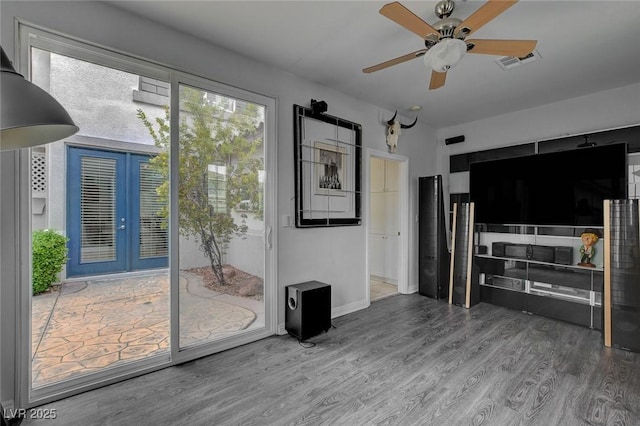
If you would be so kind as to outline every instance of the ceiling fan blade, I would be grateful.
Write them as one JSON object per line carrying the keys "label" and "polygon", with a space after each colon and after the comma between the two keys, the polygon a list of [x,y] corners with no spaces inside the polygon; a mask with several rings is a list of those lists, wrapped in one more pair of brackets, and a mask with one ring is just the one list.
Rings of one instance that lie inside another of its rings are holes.
{"label": "ceiling fan blade", "polygon": [[443,86],[444,86],[446,78],[447,73],[445,72],[440,72],[432,71],[432,73],[430,81],[429,90],[431,90],[439,88]]}
{"label": "ceiling fan blade", "polygon": [[402,63],[418,57],[423,55],[428,49],[423,49],[392,59],[370,67],[361,70],[365,73],[370,73],[384,69],[394,65]]}
{"label": "ceiling fan blade", "polygon": [[477,30],[496,17],[517,2],[519,0],[490,0],[477,10],[460,24],[455,30],[454,35],[458,38],[459,33],[464,30],[463,34],[466,36]]}
{"label": "ceiling fan blade", "polygon": [[524,57],[533,51],[536,46],[537,42],[536,40],[506,40],[484,39],[480,39],[476,40],[466,40],[467,45],[473,44],[472,48],[468,50],[468,53],[486,54],[503,56]]}
{"label": "ceiling fan blade", "polygon": [[392,20],[412,32],[424,39],[430,34],[434,34],[439,36],[439,32],[404,6],[398,2],[393,2],[382,7],[379,12],[384,16]]}

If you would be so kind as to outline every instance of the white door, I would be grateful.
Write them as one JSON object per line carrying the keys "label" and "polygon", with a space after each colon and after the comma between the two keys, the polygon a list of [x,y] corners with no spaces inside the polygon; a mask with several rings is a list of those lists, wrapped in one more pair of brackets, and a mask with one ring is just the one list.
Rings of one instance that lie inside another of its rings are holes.
{"label": "white door", "polygon": [[397,284],[398,278],[398,255],[400,230],[399,205],[400,201],[399,182],[399,162],[372,157],[370,167],[371,191],[370,190],[371,203],[370,226],[370,274],[377,278],[390,283]]}

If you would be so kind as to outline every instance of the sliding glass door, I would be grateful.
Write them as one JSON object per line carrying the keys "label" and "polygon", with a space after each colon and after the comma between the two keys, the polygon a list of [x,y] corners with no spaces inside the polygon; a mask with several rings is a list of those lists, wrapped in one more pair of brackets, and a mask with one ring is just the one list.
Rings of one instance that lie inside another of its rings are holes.
{"label": "sliding glass door", "polygon": [[32,236],[30,306],[31,315],[30,386],[33,395],[42,395],[79,384],[104,379],[118,372],[138,370],[138,366],[170,361],[170,332],[168,254],[168,232],[162,212],[167,210],[167,200],[157,196],[163,172],[149,168],[160,152],[138,115],[138,109],[145,109],[149,117],[163,117],[170,103],[169,92],[144,101],[140,95],[146,81],[154,81],[157,87],[169,87],[168,77],[151,79],[130,69],[126,71],[76,51],[72,47],[61,49],[46,45],[30,47],[31,77],[34,83],[46,89],[64,105],[81,130],[71,138],[31,149],[31,232]]}
{"label": "sliding glass door", "polygon": [[[22,285],[19,302],[24,306],[17,358],[26,377],[17,387],[25,405],[32,405],[243,344],[275,333],[274,294],[275,261],[271,232],[274,204],[273,160],[275,153],[275,100],[78,42],[21,24],[22,68],[30,70],[30,79],[58,99],[81,129],[76,136],[28,150],[30,190],[20,195],[30,203],[29,226],[21,231],[31,266]],[[58,264],[45,280],[44,266]]]}
{"label": "sliding glass door", "polygon": [[[178,83],[178,115],[177,184],[177,228],[179,247],[177,288],[179,317],[178,346],[181,350],[196,349],[200,346],[246,334],[253,330],[265,330],[265,267],[266,243],[265,209],[265,128],[266,108],[264,104],[236,97],[205,81],[196,80],[188,84]],[[156,143],[164,149],[158,158],[163,165],[167,160],[171,141],[166,137],[159,137]],[[148,128],[159,130],[166,124],[147,122]]]}

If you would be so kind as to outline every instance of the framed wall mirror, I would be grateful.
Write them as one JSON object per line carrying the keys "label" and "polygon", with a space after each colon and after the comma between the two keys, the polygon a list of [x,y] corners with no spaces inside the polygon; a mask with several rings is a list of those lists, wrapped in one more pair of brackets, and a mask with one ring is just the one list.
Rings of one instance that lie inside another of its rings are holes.
{"label": "framed wall mirror", "polygon": [[361,225],[361,184],[362,132],[361,125],[323,113],[316,113],[310,108],[294,105],[294,146],[295,168],[295,223],[298,228]]}

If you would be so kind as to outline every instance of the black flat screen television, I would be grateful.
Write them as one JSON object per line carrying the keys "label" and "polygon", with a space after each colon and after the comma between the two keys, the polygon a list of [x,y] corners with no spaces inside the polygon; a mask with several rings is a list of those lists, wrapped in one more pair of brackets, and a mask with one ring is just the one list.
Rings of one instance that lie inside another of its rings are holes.
{"label": "black flat screen television", "polygon": [[480,162],[470,164],[470,201],[475,202],[475,221],[479,223],[581,226],[603,226],[603,199],[627,199],[627,143],[617,143],[608,145]]}

